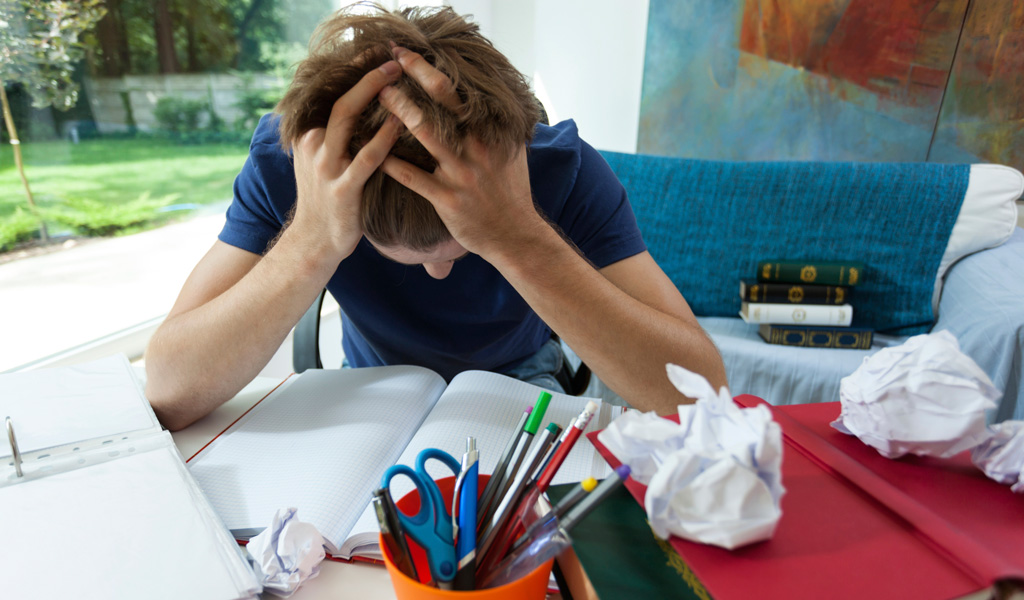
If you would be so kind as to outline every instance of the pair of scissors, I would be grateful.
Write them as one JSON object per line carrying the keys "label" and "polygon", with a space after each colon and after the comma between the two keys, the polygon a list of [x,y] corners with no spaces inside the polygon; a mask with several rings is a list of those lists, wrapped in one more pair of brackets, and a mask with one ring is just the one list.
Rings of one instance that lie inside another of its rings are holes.
{"label": "pair of scissors", "polygon": [[419,453],[416,460],[415,470],[405,465],[395,465],[388,468],[382,477],[381,488],[388,488],[392,479],[399,475],[404,475],[411,479],[418,491],[420,499],[420,510],[414,515],[410,516],[398,511],[398,518],[405,532],[426,551],[430,573],[432,578],[439,588],[450,590],[457,570],[456,553],[454,543],[452,516],[448,511],[440,490],[425,468],[427,460],[438,460],[451,469],[456,477],[461,473],[461,463],[445,451],[435,448],[427,448]]}

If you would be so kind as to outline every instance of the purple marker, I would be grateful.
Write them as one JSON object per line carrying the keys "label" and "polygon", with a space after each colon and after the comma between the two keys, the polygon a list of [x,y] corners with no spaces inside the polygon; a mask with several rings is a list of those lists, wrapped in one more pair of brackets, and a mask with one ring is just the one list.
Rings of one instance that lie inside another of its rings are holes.
{"label": "purple marker", "polygon": [[600,502],[621,485],[630,476],[630,467],[626,465],[621,465],[608,477],[604,480],[590,493],[573,507],[559,522],[560,527],[567,532],[597,506]]}

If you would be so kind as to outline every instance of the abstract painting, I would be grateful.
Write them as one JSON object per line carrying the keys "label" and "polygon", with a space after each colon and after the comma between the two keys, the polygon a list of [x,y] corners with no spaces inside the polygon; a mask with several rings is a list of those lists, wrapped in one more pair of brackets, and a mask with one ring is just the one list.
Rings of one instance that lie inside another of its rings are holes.
{"label": "abstract painting", "polygon": [[637,152],[725,160],[808,160],[998,162],[1024,168],[1021,150],[1024,121],[1024,0],[650,0],[650,6]]}
{"label": "abstract painting", "polygon": [[1006,164],[1024,171],[1024,0],[972,0],[940,114],[934,143],[931,149],[930,160],[955,163],[966,152],[988,162]]}

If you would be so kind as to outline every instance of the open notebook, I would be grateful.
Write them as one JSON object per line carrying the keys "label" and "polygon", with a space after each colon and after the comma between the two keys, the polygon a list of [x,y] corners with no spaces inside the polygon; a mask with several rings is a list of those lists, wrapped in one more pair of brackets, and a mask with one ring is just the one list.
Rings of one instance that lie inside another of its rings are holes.
{"label": "open notebook", "polygon": [[21,457],[20,477],[5,429],[0,444],[0,538],[3,549],[0,573],[5,573],[2,596],[6,598],[190,598],[220,600],[254,597],[261,589],[237,545],[204,498],[167,432],[162,430],[123,354],[75,366],[0,375],[0,420],[10,416]]}
{"label": "open notebook", "polygon": [[[425,368],[408,366],[390,366],[358,369],[311,370],[290,379],[189,460],[190,469],[219,515],[240,538],[267,526],[278,509],[295,506],[298,519],[314,524],[326,540],[327,551],[335,558],[381,558],[377,543],[378,527],[370,506],[371,495],[388,466],[398,463],[412,466],[419,451],[430,446],[442,449],[461,460],[468,435],[477,438],[481,473],[491,473],[524,410],[534,404],[543,389],[505,376],[481,371],[463,372],[447,386],[440,376]],[[610,470],[588,441],[580,439],[555,477],[556,484],[606,476]],[[564,429],[591,399],[555,393],[541,425],[554,422]],[[603,404],[587,430],[605,427],[622,408]],[[406,477],[394,479],[391,491],[396,500],[414,488]],[[435,479],[453,475],[433,460],[427,465]]]}

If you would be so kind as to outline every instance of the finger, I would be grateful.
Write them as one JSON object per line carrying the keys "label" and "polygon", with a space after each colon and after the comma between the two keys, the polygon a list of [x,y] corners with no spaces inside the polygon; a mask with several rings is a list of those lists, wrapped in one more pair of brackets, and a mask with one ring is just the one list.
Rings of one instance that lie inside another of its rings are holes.
{"label": "finger", "polygon": [[359,185],[363,185],[382,164],[401,133],[402,127],[401,122],[392,114],[385,121],[371,140],[362,147],[353,159],[344,176]]}
{"label": "finger", "polygon": [[422,110],[403,92],[393,86],[387,86],[381,90],[379,95],[381,103],[390,112],[399,118],[409,131],[441,165],[454,159],[454,155],[440,142],[434,134],[433,129],[425,119]]}
{"label": "finger", "polygon": [[394,46],[392,50],[393,54],[405,73],[414,79],[427,93],[433,100],[453,111],[458,111],[462,104],[459,98],[454,86],[449,78],[429,63],[419,54],[399,46]]}
{"label": "finger", "polygon": [[367,73],[350,89],[335,102],[327,125],[324,144],[328,156],[342,158],[345,154],[355,125],[363,110],[378,94],[385,86],[397,80],[401,73],[400,65],[394,61],[389,61]]}
{"label": "finger", "polygon": [[327,131],[323,128],[314,128],[301,135],[293,145],[293,156],[301,160],[314,156],[323,143],[325,131]]}
{"label": "finger", "polygon": [[386,174],[405,187],[425,198],[433,204],[436,198],[439,198],[443,188],[432,175],[409,163],[392,155],[388,155],[381,167]]}

